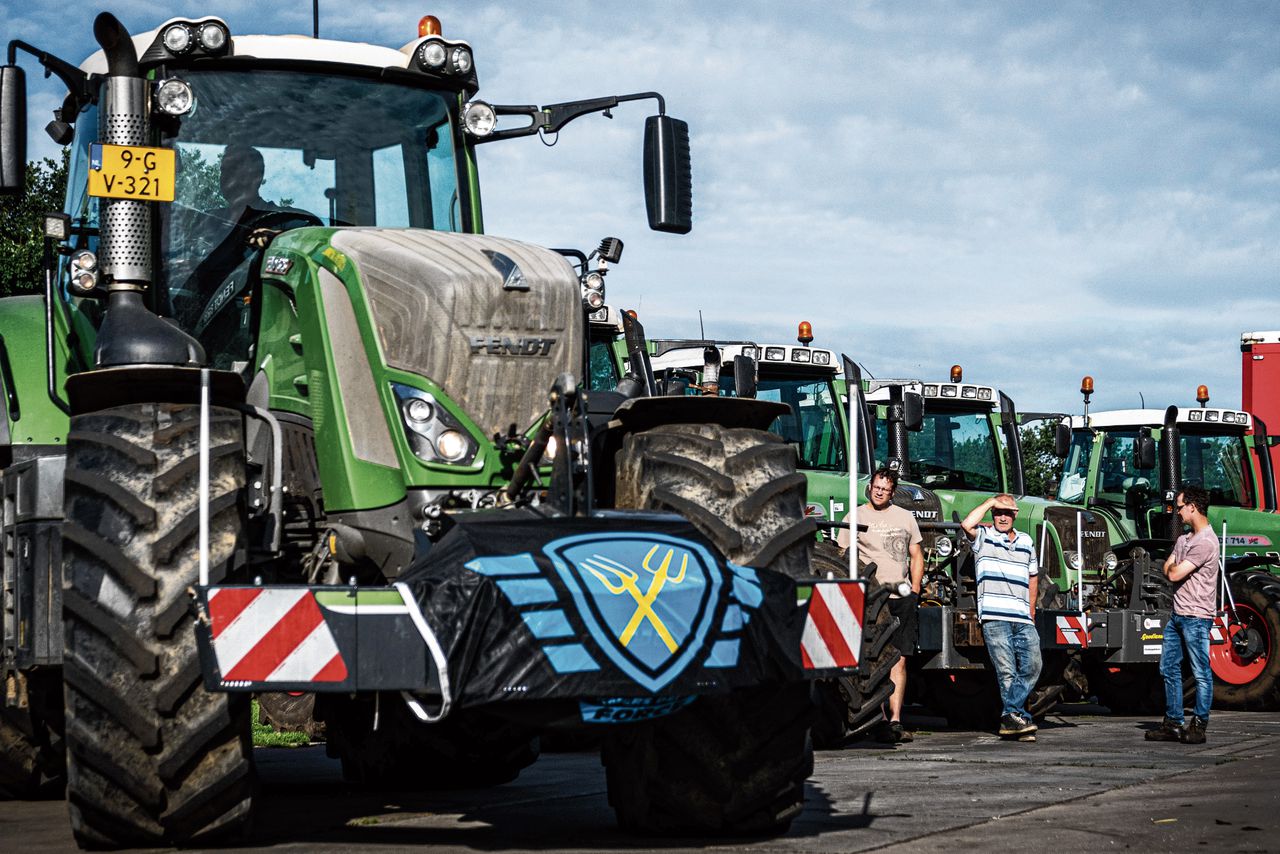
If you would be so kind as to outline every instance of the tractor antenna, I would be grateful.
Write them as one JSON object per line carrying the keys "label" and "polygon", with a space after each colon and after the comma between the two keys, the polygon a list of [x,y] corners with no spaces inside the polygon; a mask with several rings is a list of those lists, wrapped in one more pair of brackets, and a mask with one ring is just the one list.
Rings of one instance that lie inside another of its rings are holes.
{"label": "tractor antenna", "polygon": [[705,332],[703,324],[703,319],[701,310],[699,308],[698,312],[700,331],[700,337],[702,340],[706,340]]}
{"label": "tractor antenna", "polygon": [[317,39],[319,38],[319,0],[313,0],[312,4],[313,10],[313,37]]}
{"label": "tractor antenna", "polygon": [[1142,392],[1139,392],[1140,400],[1140,408],[1145,409],[1145,400],[1143,396]]}

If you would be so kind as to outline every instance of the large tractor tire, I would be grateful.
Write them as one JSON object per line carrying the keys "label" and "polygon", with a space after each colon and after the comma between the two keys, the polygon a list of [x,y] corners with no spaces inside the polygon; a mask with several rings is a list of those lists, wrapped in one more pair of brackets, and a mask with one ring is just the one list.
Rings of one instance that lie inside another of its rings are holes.
{"label": "large tractor tire", "polygon": [[[208,692],[203,686],[196,642],[196,614],[190,591],[198,576],[198,407],[152,403],[119,407],[72,418],[68,440],[64,534],[64,667],[69,808],[73,833],[81,847],[180,845],[242,838],[249,828],[253,782],[248,697]],[[232,568],[242,533],[244,461],[241,417],[233,411],[212,409],[210,429],[210,510],[209,555],[211,580],[221,580]]]}
{"label": "large tractor tire", "polygon": [[512,780],[539,756],[539,740],[528,728],[495,715],[466,710],[452,713],[442,722],[430,724],[418,720],[398,693],[384,693],[377,697],[326,697],[317,707],[325,722],[328,753],[340,759],[345,780],[372,789],[406,789],[410,790],[494,787]]}
{"label": "large tractor tire", "polygon": [[[602,755],[607,771],[610,801],[622,827],[636,831],[725,835],[783,832],[802,808],[804,781],[812,771],[812,747],[808,733],[814,713],[809,683],[799,683],[739,691],[728,697],[703,697],[682,713],[607,736]],[[797,578],[811,577],[810,556],[817,526],[804,516],[805,477],[797,472],[794,450],[771,432],[707,424],[671,424],[627,436],[617,458],[617,506],[675,511],[689,519],[727,558],[740,565],[773,570]]]}
{"label": "large tractor tire", "polygon": [[[864,603],[862,648],[859,655],[859,671],[857,675],[815,681],[814,689],[818,710],[813,729],[814,746],[819,749],[839,748],[848,739],[864,735],[883,718],[882,708],[894,689],[889,673],[900,658],[900,651],[890,642],[899,622],[888,607],[890,588],[876,579],[873,564],[869,571],[864,569],[867,587]],[[824,540],[817,545],[812,558],[812,570],[816,576],[848,578],[848,561],[842,557],[834,543]]]}
{"label": "large tractor tire", "polygon": [[[1210,645],[1210,662],[1214,675],[1214,706],[1251,710],[1274,710],[1280,707],[1280,578],[1265,572],[1239,572],[1228,576],[1239,622],[1229,626],[1230,636],[1227,643]],[[1234,643],[1240,636],[1242,649]]]}
{"label": "large tractor tire", "polygon": [[25,800],[62,798],[65,789],[66,777],[61,688],[60,680],[50,686],[54,680],[33,678],[28,680],[28,705],[24,708],[8,707],[0,704],[0,800],[18,799]]}
{"label": "large tractor tire", "polygon": [[608,796],[621,828],[629,832],[656,835],[734,836],[782,833],[803,809],[803,783],[813,771],[813,753],[808,738],[812,704],[807,684],[763,685],[724,697],[704,696],[683,711],[648,724],[622,728],[606,737],[601,757],[607,773]]}
{"label": "large tractor tire", "polygon": [[796,469],[796,451],[775,434],[764,431],[707,424],[671,424],[627,436],[617,458],[617,507],[658,509],[681,513],[729,559],[741,565],[769,569],[797,578],[811,577],[810,553],[817,526],[804,515],[806,480]]}

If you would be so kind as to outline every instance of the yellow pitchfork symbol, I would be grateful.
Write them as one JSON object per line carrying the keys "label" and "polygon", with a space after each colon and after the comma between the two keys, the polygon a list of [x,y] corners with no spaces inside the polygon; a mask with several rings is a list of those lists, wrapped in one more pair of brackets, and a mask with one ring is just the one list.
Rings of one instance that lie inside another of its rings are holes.
{"label": "yellow pitchfork symbol", "polygon": [[[683,555],[679,573],[671,578],[668,573],[674,556],[674,549],[669,548],[657,570],[652,569],[650,563],[660,546],[655,544],[642,560],[642,567],[653,576],[647,590],[642,593],[638,585],[639,577],[638,573],[606,557],[597,554],[584,561],[587,568],[613,595],[628,594],[636,601],[636,609],[625,628],[619,636],[620,643],[626,648],[643,621],[647,619],[670,651],[674,653],[678,645],[652,607],[666,583],[679,584],[684,579],[689,560],[688,553]],[[611,581],[605,573],[612,575],[617,581]]]}

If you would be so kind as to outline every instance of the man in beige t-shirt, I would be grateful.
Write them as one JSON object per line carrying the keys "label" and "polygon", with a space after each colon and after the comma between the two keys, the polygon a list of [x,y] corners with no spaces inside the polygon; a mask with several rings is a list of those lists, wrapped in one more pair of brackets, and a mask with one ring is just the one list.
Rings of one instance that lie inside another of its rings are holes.
{"label": "man in beige t-shirt", "polygon": [[[891,503],[898,481],[898,472],[883,466],[873,474],[868,492],[869,503],[859,507],[857,516],[859,528],[858,543],[860,562],[876,564],[876,580],[891,586],[890,611],[900,622],[892,640],[902,655],[889,674],[895,688],[888,701],[888,726],[880,735],[880,740],[886,743],[912,741],[914,736],[901,725],[901,713],[905,696],[907,656],[914,654],[918,636],[917,608],[924,567],[921,534],[914,513]],[[843,550],[850,543],[848,530],[840,530],[836,541]],[[904,596],[898,592],[901,582],[908,582],[911,592]]]}

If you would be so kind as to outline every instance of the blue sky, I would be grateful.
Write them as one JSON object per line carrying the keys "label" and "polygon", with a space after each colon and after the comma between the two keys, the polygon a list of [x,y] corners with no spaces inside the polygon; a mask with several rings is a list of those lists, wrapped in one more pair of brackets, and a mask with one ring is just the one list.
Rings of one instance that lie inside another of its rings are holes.
{"label": "blue sky", "polygon": [[[469,2],[345,4],[321,0],[321,36],[399,46],[415,37],[417,18],[428,12],[442,18],[446,35],[471,41],[485,100],[526,105],[656,89],[666,96],[669,112],[690,122],[694,163],[694,232],[681,238],[646,231],[639,159],[645,103],[620,107],[612,121],[588,116],[565,129],[554,148],[530,138],[484,146],[480,154],[488,232],[555,246],[592,247],[605,234],[623,237],[627,251],[610,280],[610,302],[638,309],[651,336],[697,336],[700,309],[709,336],[789,341],[799,320],[812,321],[819,344],[850,353],[876,375],[942,378],[954,361],[965,365],[966,378],[1004,387],[1023,409],[1079,410],[1079,377],[1088,372],[1096,379],[1095,409],[1193,403],[1195,384],[1208,383],[1215,404],[1239,405],[1239,333],[1280,325],[1280,3],[881,3]],[[176,15],[219,14],[236,32],[311,33],[310,1],[124,2],[105,6],[137,33]],[[0,0],[4,36],[34,43],[77,64],[92,50],[92,6],[67,2],[32,4]],[[34,156],[56,150],[40,129],[62,95],[26,58]]]}

